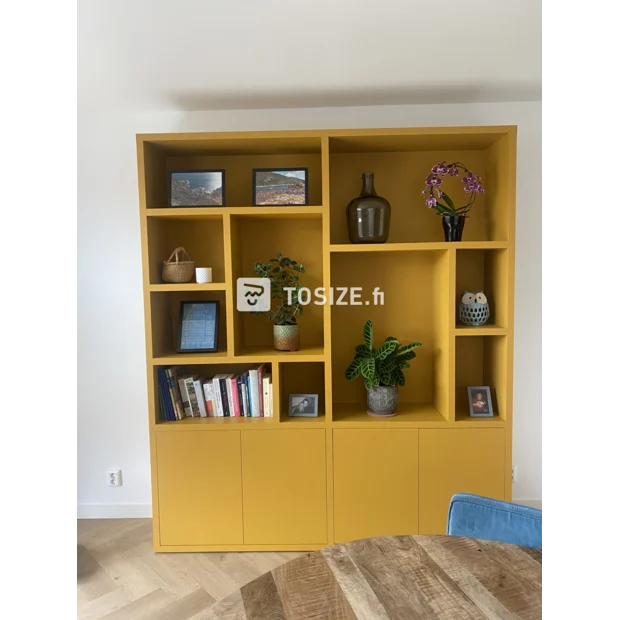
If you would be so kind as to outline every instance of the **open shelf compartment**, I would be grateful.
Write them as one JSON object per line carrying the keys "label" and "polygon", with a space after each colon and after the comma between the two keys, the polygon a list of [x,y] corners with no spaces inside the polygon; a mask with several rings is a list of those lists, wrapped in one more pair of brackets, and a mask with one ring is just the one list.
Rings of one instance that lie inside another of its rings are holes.
{"label": "open shelf compartment", "polygon": [[[300,222],[286,217],[263,218],[248,216],[231,216],[233,282],[242,277],[257,277],[254,268],[255,263],[268,261],[279,253],[304,265],[306,272],[299,278],[302,285],[312,290],[322,286],[323,276],[322,241],[322,217],[311,217]],[[268,314],[262,315],[237,311],[237,289],[233,285],[234,313],[235,355],[276,355],[280,358],[291,358],[303,361],[306,356],[322,359],[324,344],[324,307],[313,303],[303,307],[303,315],[299,317],[301,349],[296,352],[278,352],[273,350],[273,327]]]}
{"label": "open shelf compartment", "polygon": [[[511,286],[507,277],[508,271],[509,251],[505,249],[499,250],[475,250],[465,249],[456,251],[456,284],[455,299],[456,335],[472,336],[477,333],[491,335],[505,335],[508,322],[508,294]],[[478,327],[470,327],[460,324],[459,317],[459,306],[462,295],[466,290],[473,293],[483,291],[487,297],[490,313],[490,319],[486,324]]]}
{"label": "open shelf compartment", "polygon": [[[205,214],[199,217],[189,219],[185,218],[148,218],[147,225],[149,244],[148,250],[149,272],[149,278],[150,284],[164,284],[162,278],[162,263],[169,258],[174,249],[183,246],[197,267],[211,267],[213,271],[213,283],[223,284],[225,280],[223,232],[223,221],[221,215]],[[195,273],[190,281],[195,284]]]}
{"label": "open shelf compartment", "polygon": [[[456,342],[455,401],[456,423],[483,424],[490,422],[505,422],[509,413],[510,403],[508,399],[508,375],[507,336],[478,336],[466,338],[458,338]],[[474,418],[470,417],[467,387],[490,386],[494,413],[494,418]]]}
{"label": "open shelf compartment", "polygon": [[254,168],[280,169],[285,168],[308,168],[308,205],[322,205],[321,140],[319,136],[292,138],[265,138],[255,137],[244,140],[219,139],[215,136],[195,135],[189,138],[157,140],[157,136],[142,136],[146,139],[142,144],[145,167],[145,196],[147,209],[169,208],[169,172],[179,170],[186,171],[216,169],[225,171],[225,206],[246,207],[253,204],[252,181]]}
{"label": "open shelf compartment", "polygon": [[[331,255],[331,281],[333,287],[360,287],[361,305],[333,305],[331,309],[332,317],[332,371],[333,423],[374,423],[379,420],[366,414],[366,392],[362,379],[346,381],[345,372],[354,355],[355,346],[363,342],[362,329],[368,319],[373,320],[375,348],[388,336],[394,336],[404,344],[416,341],[423,342],[409,368],[404,370],[406,385],[399,388],[398,416],[382,420],[388,423],[436,423],[448,421],[450,408],[449,371],[449,355],[450,339],[448,333],[450,305],[449,268],[449,251],[430,251],[426,252],[340,253]],[[383,305],[374,305],[373,292],[377,286],[384,295]]]}
{"label": "open shelf compartment", "polygon": [[[315,423],[320,424],[325,422],[326,418],[325,385],[325,366],[323,362],[303,362],[294,364],[282,362],[279,366],[280,400],[280,413],[279,420],[288,424],[302,425],[306,423]],[[318,417],[307,417],[289,416],[290,404],[290,398],[291,394],[301,394],[318,395]]]}
{"label": "open shelf compartment", "polygon": [[[199,358],[219,358],[228,356],[228,346],[226,325],[227,321],[226,302],[226,294],[222,291],[180,291],[175,292],[158,292],[150,294],[151,310],[151,322],[153,358],[167,358],[165,364],[170,359],[187,364],[189,360]],[[218,348],[217,353],[177,353],[178,335],[181,301],[219,301]]]}
{"label": "open shelf compartment", "polygon": [[[242,416],[220,417],[186,417],[180,420],[168,421],[161,410],[159,398],[155,398],[155,422],[158,430],[228,430],[232,428],[238,428],[240,424],[245,428],[272,428],[278,416],[270,417],[246,417]],[[158,368],[176,368],[178,377],[190,375],[206,380],[212,379],[216,374],[242,374],[251,368],[255,368],[260,364],[236,363],[194,364],[189,363],[181,365],[158,365],[153,367],[153,377],[156,397],[158,394]],[[272,378],[274,393],[274,409],[279,406],[279,393],[277,383],[272,372]]]}
{"label": "open shelf compartment", "polygon": [[[377,194],[387,199],[391,206],[391,222],[388,243],[440,242],[444,240],[441,219],[434,211],[427,208],[421,195],[428,174],[435,163],[460,161],[470,170],[482,177],[487,194],[478,196],[466,222],[463,235],[463,241],[508,241],[512,233],[512,223],[506,205],[510,195],[510,175],[511,155],[509,135],[497,133],[464,136],[460,135],[414,136],[373,135],[337,137],[329,138],[331,235],[331,244],[348,244],[346,210],[348,203],[359,195],[363,172],[374,172],[375,187]],[[461,179],[445,176],[443,188],[452,198],[457,206],[464,206],[466,197]]]}

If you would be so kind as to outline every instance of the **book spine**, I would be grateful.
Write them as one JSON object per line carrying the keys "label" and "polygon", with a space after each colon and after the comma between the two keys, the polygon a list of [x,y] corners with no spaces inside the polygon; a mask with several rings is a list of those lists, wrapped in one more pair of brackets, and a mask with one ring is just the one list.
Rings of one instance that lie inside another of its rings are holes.
{"label": "book spine", "polygon": [[271,413],[269,407],[269,390],[270,376],[266,374],[263,378],[262,387],[263,400],[264,412],[264,417],[271,417]]}
{"label": "book spine", "polygon": [[249,417],[249,412],[247,396],[247,378],[245,374],[241,378],[241,392],[242,396],[243,414],[245,417]]}
{"label": "book spine", "polygon": [[185,377],[178,379],[179,388],[183,405],[185,415],[189,417],[192,415],[190,406],[189,397],[185,383]]}
{"label": "book spine", "polygon": [[236,417],[233,388],[232,375],[228,374],[226,378],[226,382],[228,401],[230,413],[230,417]]}
{"label": "book spine", "polygon": [[168,386],[168,381],[164,368],[158,368],[158,380],[160,391],[161,391],[164,403],[164,407],[162,410],[162,414],[168,422],[176,419],[173,412],[173,409]]}
{"label": "book spine", "polygon": [[237,394],[239,406],[240,414],[241,417],[245,416],[243,405],[242,381],[242,376],[240,375],[236,377],[237,389]]}
{"label": "book spine", "polygon": [[191,409],[192,417],[200,417],[200,412],[198,406],[197,396],[195,392],[193,377],[189,377],[185,379],[186,388],[188,392],[190,404]]}
{"label": "book spine", "polygon": [[177,419],[181,419],[185,418],[185,413],[178,384],[178,369],[173,367],[173,368],[168,369],[170,386],[172,391],[171,392],[173,403],[177,415]]}
{"label": "book spine", "polygon": [[198,379],[194,381],[194,388],[196,393],[200,417],[207,417],[207,412],[204,394],[202,386],[202,381]]}
{"label": "book spine", "polygon": [[215,397],[215,401],[216,417],[223,417],[223,409],[222,398],[219,380],[219,375],[216,375],[213,379],[213,388]]}
{"label": "book spine", "polygon": [[259,392],[257,370],[250,370],[251,395],[252,411],[252,417],[260,417]]}
{"label": "book spine", "polygon": [[[182,401],[181,404],[181,408],[180,410],[176,401],[176,396],[173,384],[174,378],[171,373],[171,369],[166,369],[165,371],[168,384],[168,388],[175,417],[176,420],[182,419],[184,416],[184,412],[182,409]],[[181,418],[181,411],[183,411],[183,415]]]}
{"label": "book spine", "polygon": [[237,391],[236,376],[233,375],[228,377],[227,381],[227,385],[231,407],[231,416],[238,417],[240,416],[240,413],[237,396]]}
{"label": "book spine", "polygon": [[214,417],[215,413],[213,383],[212,381],[206,381],[203,386],[205,395],[205,404],[207,411],[207,417]]}
{"label": "book spine", "polygon": [[269,393],[270,413],[270,414],[272,418],[274,414],[273,397],[273,384],[271,381],[269,384]]}
{"label": "book spine", "polygon": [[257,370],[258,389],[259,411],[259,416],[264,418],[264,411],[263,390],[263,384],[262,382],[264,370],[264,365],[260,365]]}
{"label": "book spine", "polygon": [[226,417],[230,417],[230,412],[226,382],[226,375],[223,375],[219,380],[220,389],[222,398],[223,416]]}

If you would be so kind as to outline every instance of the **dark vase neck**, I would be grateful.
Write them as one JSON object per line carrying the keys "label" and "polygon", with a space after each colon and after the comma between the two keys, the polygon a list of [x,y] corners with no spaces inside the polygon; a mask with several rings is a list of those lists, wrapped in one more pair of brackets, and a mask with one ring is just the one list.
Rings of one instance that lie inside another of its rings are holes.
{"label": "dark vase neck", "polygon": [[376,196],[374,185],[374,173],[368,172],[362,174],[362,185],[361,196]]}

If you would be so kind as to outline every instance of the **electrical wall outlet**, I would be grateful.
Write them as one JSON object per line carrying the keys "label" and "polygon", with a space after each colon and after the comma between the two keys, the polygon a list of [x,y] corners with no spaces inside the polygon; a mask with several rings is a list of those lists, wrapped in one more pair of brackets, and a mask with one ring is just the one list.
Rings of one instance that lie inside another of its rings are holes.
{"label": "electrical wall outlet", "polygon": [[518,466],[514,465],[512,467],[512,483],[516,483],[517,481],[517,467]]}
{"label": "electrical wall outlet", "polygon": [[108,469],[107,474],[108,486],[113,487],[117,487],[122,486],[122,470],[118,469]]}

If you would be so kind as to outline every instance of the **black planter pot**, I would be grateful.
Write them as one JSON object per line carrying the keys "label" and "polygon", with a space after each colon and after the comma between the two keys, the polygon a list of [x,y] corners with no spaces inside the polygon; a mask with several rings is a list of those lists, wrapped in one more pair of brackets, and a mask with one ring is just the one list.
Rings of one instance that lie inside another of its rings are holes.
{"label": "black planter pot", "polygon": [[442,221],[445,240],[447,242],[461,242],[466,216],[462,215],[457,215],[455,216],[442,216]]}

